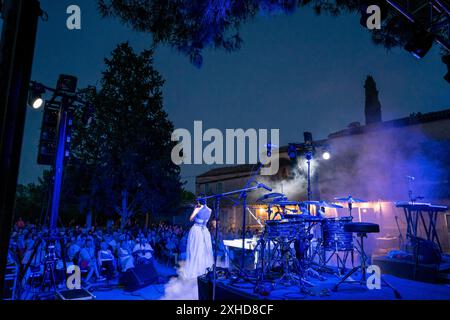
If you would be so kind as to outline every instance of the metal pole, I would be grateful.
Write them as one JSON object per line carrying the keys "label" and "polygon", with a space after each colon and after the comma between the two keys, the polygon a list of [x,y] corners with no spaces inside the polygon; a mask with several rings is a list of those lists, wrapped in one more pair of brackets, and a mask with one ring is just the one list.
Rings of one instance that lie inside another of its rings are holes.
{"label": "metal pole", "polygon": [[31,73],[36,37],[38,18],[41,14],[39,0],[4,0],[2,10],[4,19],[0,47],[0,171],[0,280],[1,296],[3,296],[4,278],[14,209],[14,204],[19,168],[25,120],[28,89]]}
{"label": "metal pole", "polygon": [[215,237],[214,254],[213,275],[213,294],[212,296],[214,302],[216,298],[216,291],[217,273],[216,275],[217,267],[217,263],[218,243],[218,239],[219,221],[220,201],[220,197],[216,197],[215,217],[216,224],[215,233]]}
{"label": "metal pole", "polygon": [[242,195],[243,203],[243,220],[242,224],[243,228],[242,233],[242,245],[241,268],[241,272],[244,268],[245,262],[245,244],[246,224],[246,217],[247,197],[247,193],[245,190]]}
{"label": "metal pole", "polygon": [[65,147],[67,136],[68,114],[68,106],[69,104],[66,97],[63,97],[59,117],[59,123],[57,141],[58,141],[57,146],[54,169],[54,177],[52,198],[51,207],[50,230],[54,231],[57,227],[59,208],[61,190],[64,166],[65,151]]}
{"label": "metal pole", "polygon": [[[307,159],[307,197],[308,201],[311,201],[311,183],[310,176],[311,172],[310,167],[311,163],[309,162],[311,161],[310,156],[309,154],[306,155]],[[310,204],[308,204],[307,207],[308,214],[310,214],[311,210]]]}
{"label": "metal pole", "polygon": [[311,165],[310,161],[312,161],[308,158],[307,162],[308,166],[308,192],[307,190],[308,194],[308,201],[311,201],[311,182],[310,178],[311,170]]}

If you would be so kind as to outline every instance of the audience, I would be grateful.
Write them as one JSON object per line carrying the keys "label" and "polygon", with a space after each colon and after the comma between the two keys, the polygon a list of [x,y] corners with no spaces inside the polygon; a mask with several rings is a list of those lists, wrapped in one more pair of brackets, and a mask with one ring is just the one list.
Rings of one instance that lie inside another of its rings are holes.
{"label": "audience", "polygon": [[106,279],[100,275],[96,258],[95,251],[95,247],[92,238],[86,239],[84,247],[80,251],[79,267],[83,270],[87,270],[88,272],[85,280],[88,284],[94,273],[98,281],[102,281]]}
{"label": "audience", "polygon": [[[129,224],[123,230],[111,228],[85,228],[76,226],[58,229],[58,239],[63,239],[64,250],[62,250],[60,241],[55,242],[56,257],[58,257],[58,266],[62,266],[64,258],[66,265],[76,264],[81,268],[84,283],[97,282],[116,278],[119,272],[123,273],[137,265],[141,264],[154,263],[155,260],[170,266],[176,266],[180,257],[186,257],[187,229],[177,225],[162,222],[150,225],[146,230],[136,225]],[[19,220],[19,223],[14,224],[11,235],[10,250],[11,255],[19,264],[22,271],[27,270],[26,278],[32,272],[43,272],[46,259],[46,243],[50,233],[47,227],[41,227]]]}
{"label": "audience", "polygon": [[[162,222],[149,225],[147,229],[135,224],[128,223],[124,229],[116,229],[111,226],[100,228],[95,227],[85,228],[78,226],[74,226],[58,229],[57,238],[63,241],[54,241],[54,248],[59,268],[65,261],[66,266],[73,264],[78,265],[82,271],[83,282],[88,284],[94,281],[101,281],[117,278],[119,273],[123,273],[137,265],[157,262],[170,266],[177,267],[179,262],[185,260],[188,235],[188,228],[173,224]],[[32,273],[43,273],[47,252],[47,246],[46,242],[49,237],[50,233],[47,227],[41,227],[26,222],[21,219],[14,226],[11,234],[10,251],[11,255],[19,264],[22,272],[26,270],[25,279]],[[219,233],[221,239],[236,239],[241,237],[241,230],[231,228]],[[246,237],[252,237],[252,231],[248,228]],[[220,245],[220,253],[224,252],[224,246]],[[213,231],[215,226],[212,222],[211,228]]]}

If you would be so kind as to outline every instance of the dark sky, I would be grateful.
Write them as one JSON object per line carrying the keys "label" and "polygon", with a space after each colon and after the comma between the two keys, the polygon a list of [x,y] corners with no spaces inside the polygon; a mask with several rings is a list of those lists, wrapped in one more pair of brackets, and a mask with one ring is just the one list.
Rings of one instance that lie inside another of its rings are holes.
{"label": "dark sky", "polygon": [[[244,26],[242,32],[244,43],[241,50],[232,54],[216,51],[205,52],[203,68],[198,69],[191,65],[187,58],[168,48],[161,47],[156,52],[155,65],[166,80],[164,91],[165,107],[176,128],[193,128],[193,120],[203,120],[204,128],[280,128],[281,144],[302,140],[302,131],[312,131],[314,138],[323,138],[355,121],[364,122],[363,112],[364,100],[363,83],[367,74],[372,74],[377,82],[385,120],[406,116],[413,112],[428,112],[450,107],[450,86],[442,79],[446,67],[440,62],[437,46],[420,62],[401,49],[390,51],[372,44],[369,32],[361,27],[357,16],[343,16],[339,17],[315,16],[311,9],[301,9],[291,16],[262,16],[253,22]],[[104,66],[103,61],[119,42],[128,41],[138,51],[150,46],[150,35],[133,32],[113,19],[101,19],[92,0],[41,0],[41,6],[49,15],[49,22],[40,22],[32,78],[51,86],[55,84],[59,73],[73,74],[79,78],[79,86],[95,85]],[[20,183],[35,181],[44,167],[36,164],[38,140],[42,113],[28,109],[26,128],[21,164]],[[66,8],[73,3],[82,8],[82,31],[70,31],[65,28]],[[195,175],[210,168],[206,166],[191,166],[182,168],[182,175],[192,190]]]}

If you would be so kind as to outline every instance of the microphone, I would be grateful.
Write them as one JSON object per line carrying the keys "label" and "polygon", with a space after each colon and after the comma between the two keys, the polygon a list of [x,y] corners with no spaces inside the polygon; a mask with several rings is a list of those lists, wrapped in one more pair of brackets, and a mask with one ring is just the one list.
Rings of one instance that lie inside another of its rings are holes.
{"label": "microphone", "polygon": [[266,185],[261,183],[257,183],[258,188],[263,188],[270,192],[272,191],[272,189]]}

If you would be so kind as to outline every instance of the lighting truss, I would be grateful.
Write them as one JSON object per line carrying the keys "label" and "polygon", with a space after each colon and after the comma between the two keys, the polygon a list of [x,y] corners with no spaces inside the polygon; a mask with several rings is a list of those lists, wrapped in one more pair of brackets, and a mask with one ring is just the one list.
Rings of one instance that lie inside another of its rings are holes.
{"label": "lighting truss", "polygon": [[434,35],[436,41],[446,50],[450,51],[450,0],[431,0],[427,1],[423,0],[386,0],[395,10],[412,23],[421,28]]}

